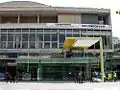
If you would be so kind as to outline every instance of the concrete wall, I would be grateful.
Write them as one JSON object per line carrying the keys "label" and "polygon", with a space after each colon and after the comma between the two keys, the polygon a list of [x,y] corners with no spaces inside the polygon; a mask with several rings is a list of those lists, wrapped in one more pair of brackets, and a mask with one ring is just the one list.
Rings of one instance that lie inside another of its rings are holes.
{"label": "concrete wall", "polygon": [[67,14],[59,14],[58,17],[58,23],[81,23],[81,15],[77,15],[71,14],[73,15]]}

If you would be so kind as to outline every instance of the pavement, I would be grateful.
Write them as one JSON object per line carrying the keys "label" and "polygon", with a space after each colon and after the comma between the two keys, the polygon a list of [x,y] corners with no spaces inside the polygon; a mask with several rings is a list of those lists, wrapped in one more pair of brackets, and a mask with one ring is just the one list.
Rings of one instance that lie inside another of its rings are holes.
{"label": "pavement", "polygon": [[31,82],[26,82],[10,83],[0,82],[0,90],[120,90],[120,82],[106,82],[92,83],[88,82],[82,83],[78,84],[80,83],[68,82],[70,83],[66,82],[62,82],[58,83],[60,82],[55,83],[45,82],[47,83],[39,82],[33,82],[35,83]]}

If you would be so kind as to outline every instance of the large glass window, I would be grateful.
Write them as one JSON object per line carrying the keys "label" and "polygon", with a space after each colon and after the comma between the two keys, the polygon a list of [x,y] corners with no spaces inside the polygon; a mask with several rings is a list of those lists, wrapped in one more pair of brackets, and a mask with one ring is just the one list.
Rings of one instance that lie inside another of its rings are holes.
{"label": "large glass window", "polygon": [[13,34],[12,33],[8,33],[8,41],[13,41]]}
{"label": "large glass window", "polygon": [[7,34],[1,34],[1,41],[6,41],[7,39]]}
{"label": "large glass window", "polygon": [[28,41],[28,34],[22,34],[22,41]]}
{"label": "large glass window", "polygon": [[43,41],[43,34],[37,34],[37,41]]}
{"label": "large glass window", "polygon": [[31,41],[35,41],[35,34],[30,34],[29,37],[30,42]]}
{"label": "large glass window", "polygon": [[44,34],[44,41],[50,41],[50,34]]}

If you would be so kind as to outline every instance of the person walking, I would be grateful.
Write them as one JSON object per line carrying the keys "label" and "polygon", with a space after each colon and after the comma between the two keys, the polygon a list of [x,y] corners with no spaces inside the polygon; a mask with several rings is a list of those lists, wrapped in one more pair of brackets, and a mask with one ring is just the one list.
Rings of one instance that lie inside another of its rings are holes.
{"label": "person walking", "polygon": [[115,82],[117,78],[117,75],[115,71],[113,73],[113,81]]}

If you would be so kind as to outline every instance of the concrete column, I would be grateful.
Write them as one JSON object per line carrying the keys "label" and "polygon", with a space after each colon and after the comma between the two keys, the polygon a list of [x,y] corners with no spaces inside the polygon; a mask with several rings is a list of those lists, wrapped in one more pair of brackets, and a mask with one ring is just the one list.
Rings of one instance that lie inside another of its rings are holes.
{"label": "concrete column", "polygon": [[40,17],[39,16],[39,12],[37,15],[37,23],[39,23]]}
{"label": "concrete column", "polygon": [[37,78],[38,82],[40,80],[42,80],[42,69],[41,62],[40,60],[38,64],[37,74]]}
{"label": "concrete column", "polygon": [[1,24],[1,19],[2,17],[0,15],[0,22]]}
{"label": "concrete column", "polygon": [[18,14],[17,24],[18,23],[20,23],[20,14]]}

